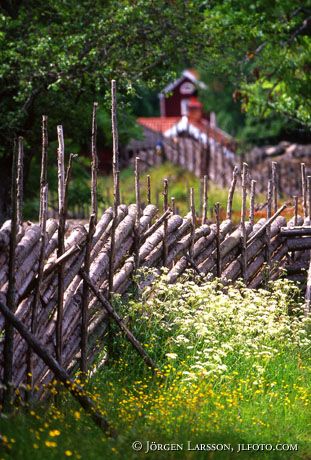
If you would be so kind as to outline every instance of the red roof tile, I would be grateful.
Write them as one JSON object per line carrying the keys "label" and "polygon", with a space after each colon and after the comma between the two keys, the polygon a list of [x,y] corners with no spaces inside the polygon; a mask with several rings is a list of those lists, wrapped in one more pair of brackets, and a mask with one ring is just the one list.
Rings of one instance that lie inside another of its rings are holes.
{"label": "red roof tile", "polygon": [[182,118],[180,117],[141,117],[137,119],[138,124],[139,124],[153,131],[163,133],[175,125]]}
{"label": "red roof tile", "polygon": [[[197,128],[203,133],[217,142],[234,150],[235,150],[235,140],[228,134],[224,132],[220,129],[218,127],[214,128],[211,127],[206,119],[202,119],[199,121],[192,120],[189,117],[189,124],[190,124]],[[180,121],[182,117],[141,117],[137,119],[138,124],[157,133],[164,133],[171,128]]]}

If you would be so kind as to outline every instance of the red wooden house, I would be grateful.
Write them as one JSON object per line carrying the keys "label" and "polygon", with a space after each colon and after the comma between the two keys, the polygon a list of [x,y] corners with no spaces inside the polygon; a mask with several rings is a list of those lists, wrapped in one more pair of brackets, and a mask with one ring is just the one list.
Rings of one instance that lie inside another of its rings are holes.
{"label": "red wooden house", "polygon": [[206,89],[206,85],[200,80],[197,72],[193,69],[188,69],[183,71],[179,78],[165,87],[163,91],[159,94],[160,106],[160,117],[141,117],[137,119],[137,123],[142,127],[144,136],[143,140],[135,141],[131,141],[127,148],[130,157],[134,152],[140,149],[148,149],[153,148],[156,144],[165,142],[166,139],[187,135],[206,145],[221,145],[225,153],[229,155],[235,151],[235,142],[233,138],[222,130],[216,124],[216,118],[214,112],[204,113],[202,104],[198,98],[198,89]]}
{"label": "red wooden house", "polygon": [[205,89],[206,85],[202,82],[199,79],[198,73],[193,69],[183,70],[181,77],[176,80],[165,87],[163,91],[159,94],[160,104],[160,109],[161,117],[180,117],[188,114],[188,103],[191,98],[197,97],[198,93],[198,88]]}

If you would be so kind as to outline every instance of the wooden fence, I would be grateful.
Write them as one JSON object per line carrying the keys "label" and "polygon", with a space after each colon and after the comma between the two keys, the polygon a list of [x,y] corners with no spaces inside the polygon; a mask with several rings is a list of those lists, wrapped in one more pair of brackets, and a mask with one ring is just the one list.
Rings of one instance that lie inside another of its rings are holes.
{"label": "wooden fence", "polygon": [[[1,377],[8,391],[7,398],[12,398],[13,389],[27,383],[29,388],[50,382],[55,371],[42,356],[33,353],[25,333],[13,329],[19,321],[39,342],[43,350],[69,374],[80,368],[84,374],[89,370],[106,330],[108,317],[113,318],[148,364],[153,365],[139,344],[112,308],[110,301],[114,293],[125,293],[132,281],[132,277],[140,267],[159,269],[167,266],[167,283],[175,283],[189,269],[203,279],[217,276],[227,283],[242,278],[249,287],[256,288],[282,275],[284,268],[291,279],[300,281],[306,290],[306,313],[310,310],[311,287],[311,269],[307,280],[306,271],[310,263],[311,237],[311,177],[306,175],[305,166],[301,166],[303,216],[298,216],[298,198],[288,218],[281,216],[287,205],[279,206],[275,168],[268,183],[266,217],[255,221],[255,182],[250,180],[247,164],[243,163],[242,172],[237,165],[232,169],[225,220],[220,221],[219,203],[215,208],[215,222],[207,220],[208,199],[206,174],[204,178],[203,214],[199,216],[194,207],[194,195],[191,189],[189,213],[184,217],[177,215],[169,206],[169,184],[163,180],[163,210],[150,203],[150,188],[147,192],[148,203],[143,210],[140,200],[140,160],[136,157],[135,176],[136,203],[127,206],[120,203],[118,143],[116,120],[115,90],[112,86],[112,122],[114,145],[113,169],[114,183],[114,205],[104,211],[98,220],[97,206],[96,105],[94,109],[92,125],[92,155],[91,216],[88,224],[66,225],[66,207],[72,157],[65,171],[63,129],[58,126],[58,141],[59,219],[47,219],[47,198],[48,186],[46,178],[47,150],[47,118],[43,117],[42,170],[40,188],[40,215],[38,224],[26,223],[22,221],[22,165],[23,149],[22,138],[18,144],[13,167],[12,208],[12,219],[4,223],[0,231],[0,305],[3,313],[8,307],[13,317],[0,315],[0,327],[4,332],[0,341]],[[242,193],[241,223],[237,226],[232,223],[232,201],[234,193]],[[250,210],[246,209],[246,196],[250,192]]]}
{"label": "wooden fence", "polygon": [[[271,162],[277,162],[278,191],[281,196],[288,197],[297,195],[301,191],[300,166],[302,160],[291,155],[292,147],[288,148],[285,155],[276,156],[279,146],[269,149],[276,152],[275,157],[267,158],[260,151],[256,153],[256,149],[242,156],[236,154],[230,146],[229,140],[227,144],[219,140],[217,141],[207,137],[207,143],[197,139],[187,132],[181,132],[174,139],[154,134],[148,137],[147,141],[133,141],[129,146],[131,155],[134,159],[138,155],[146,166],[159,165],[165,159],[190,171],[197,177],[202,178],[205,174],[212,181],[223,187],[230,187],[232,172],[235,165],[241,166],[244,159],[247,163],[252,173],[252,179],[256,180],[256,187],[258,192],[262,193],[266,192],[268,178],[271,171]],[[311,164],[306,158],[306,174],[311,175]],[[123,154],[128,160],[129,150]]]}
{"label": "wooden fence", "polygon": [[229,142],[226,144],[208,138],[207,143],[200,139],[196,139],[190,132],[185,131],[180,133],[175,137],[168,138],[160,135],[149,136],[147,142],[143,141],[135,141],[130,143],[129,149],[122,154],[128,162],[130,155],[134,161],[138,155],[143,164],[148,167],[161,164],[164,160],[168,160],[174,164],[178,165],[191,172],[197,177],[200,178],[207,174],[209,180],[213,181],[221,186],[226,187],[230,185],[234,165],[242,163],[241,157],[232,152]]}

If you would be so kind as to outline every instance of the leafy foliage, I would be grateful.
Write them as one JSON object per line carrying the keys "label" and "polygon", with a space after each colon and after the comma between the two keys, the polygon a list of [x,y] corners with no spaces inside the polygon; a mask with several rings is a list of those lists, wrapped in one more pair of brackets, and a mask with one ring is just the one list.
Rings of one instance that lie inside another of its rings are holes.
{"label": "leafy foliage", "polygon": [[297,0],[287,0],[280,2],[271,2],[263,0],[257,0],[250,2],[246,0],[226,0],[222,2],[213,1],[205,3],[204,19],[204,29],[208,37],[206,44],[205,52],[202,57],[202,68],[211,74],[226,75],[236,86],[235,99],[241,99],[243,109],[257,117],[268,116],[274,113],[282,114],[307,126],[311,126],[310,110],[311,106],[310,95],[310,49],[311,45],[310,34],[310,8]]}
{"label": "leafy foliage", "polygon": [[0,109],[0,140],[7,140],[17,134],[26,134],[32,126],[31,120],[43,111],[61,120],[65,111],[67,120],[73,116],[72,112],[80,100],[85,104],[86,100],[90,103],[94,97],[103,96],[109,98],[110,80],[114,78],[118,80],[118,89],[121,94],[131,96],[144,80],[151,87],[160,79],[165,78],[167,73],[187,48],[192,49],[191,43],[194,39],[191,32],[198,22],[200,14],[195,6],[187,5],[189,16],[185,14],[186,8],[184,2],[180,0],[171,4],[163,1],[157,2],[139,0],[134,3],[127,0],[113,1],[95,1],[64,2],[60,0],[43,1],[2,2],[0,18],[0,36],[2,51],[0,61],[1,100]]}

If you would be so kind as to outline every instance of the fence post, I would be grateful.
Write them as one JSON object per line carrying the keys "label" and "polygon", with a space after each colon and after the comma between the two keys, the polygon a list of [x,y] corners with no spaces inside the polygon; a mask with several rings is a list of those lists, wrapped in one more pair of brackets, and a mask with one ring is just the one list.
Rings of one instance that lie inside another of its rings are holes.
{"label": "fence post", "polygon": [[18,225],[22,225],[23,219],[23,174],[24,154],[23,137],[19,137],[18,140],[18,151],[17,174],[17,223]]}
{"label": "fence post", "polygon": [[232,216],[232,208],[233,198],[237,180],[239,170],[238,166],[235,166],[233,172],[232,180],[231,183],[228,195],[227,203],[227,207],[226,218],[230,220],[231,220]]}
{"label": "fence post", "polygon": [[[11,189],[11,228],[9,248],[8,282],[7,301],[7,305],[10,311],[14,313],[16,309],[16,303],[15,268],[16,263],[15,259],[17,240],[18,219],[17,192],[17,182],[18,158],[20,152],[17,153],[17,143],[15,139],[13,150],[12,170]],[[10,411],[13,398],[13,363],[14,341],[14,330],[12,325],[6,317],[4,330],[5,332],[4,338],[3,365],[4,365],[3,374],[4,389],[3,396],[3,407],[4,411]]]}
{"label": "fence post", "polygon": [[246,211],[247,189],[247,179],[248,165],[244,161],[242,168],[242,198],[241,215],[241,219],[240,224],[242,233],[241,240],[241,248],[242,276],[244,281],[246,282],[247,258],[247,253],[246,230],[245,225],[246,215]]}
{"label": "fence post", "polygon": [[[266,229],[266,250],[267,272],[267,280],[268,282],[270,278],[271,264],[271,227],[269,224]],[[268,181],[267,202],[267,220],[271,219],[272,213],[272,200],[273,194],[272,189],[273,191],[272,181],[270,180]]]}
{"label": "fence post", "polygon": [[207,219],[208,201],[208,176],[206,175],[204,175],[203,180],[203,197],[202,216],[202,225],[206,224]]}
{"label": "fence post", "polygon": [[[165,219],[164,224],[163,248],[163,266],[166,266],[168,254],[167,236],[168,228],[168,224],[167,219]],[[168,180],[164,178],[163,185],[163,208],[164,212],[167,211],[168,207]]]}
{"label": "fence post", "polygon": [[277,166],[277,162],[272,162],[272,183],[273,209],[274,214],[277,211],[278,207],[278,183]]}
{"label": "fence post", "polygon": [[221,263],[220,244],[220,205],[218,201],[215,205],[216,225],[216,271],[217,277],[221,277],[221,271],[222,271],[221,267]]}
{"label": "fence post", "polygon": [[135,272],[139,267],[139,259],[140,237],[140,226],[141,210],[141,206],[140,183],[140,158],[136,156],[135,163],[135,184],[136,206],[136,218],[134,230],[135,242],[134,262],[135,266]]}
{"label": "fence post", "polygon": [[151,204],[151,180],[150,175],[147,175],[147,203],[148,205]]}
{"label": "fence post", "polygon": [[302,194],[302,201],[303,207],[304,219],[306,219],[307,215],[307,195],[306,176],[306,172],[305,163],[301,163],[301,176]]}
{"label": "fence post", "polygon": [[250,219],[250,223],[253,227],[254,223],[255,207],[256,183],[256,182],[257,181],[253,180],[251,182],[250,202],[250,216],[249,214]]}

